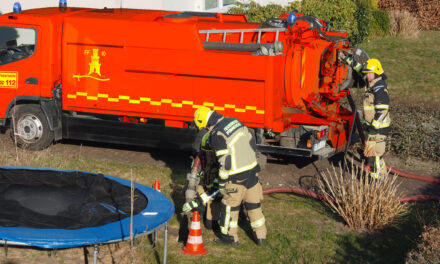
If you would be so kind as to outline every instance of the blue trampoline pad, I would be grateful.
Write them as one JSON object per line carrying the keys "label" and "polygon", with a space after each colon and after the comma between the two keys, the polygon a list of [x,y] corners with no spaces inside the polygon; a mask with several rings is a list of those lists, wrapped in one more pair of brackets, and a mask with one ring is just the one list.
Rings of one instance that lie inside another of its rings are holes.
{"label": "blue trampoline pad", "polygon": [[[0,167],[0,232],[0,239],[11,245],[33,246],[47,249],[68,248],[88,245],[121,241],[130,237],[131,181],[101,174],[78,171],[28,167]],[[135,183],[133,219],[133,234],[137,236],[153,232],[170,220],[174,212],[174,205],[170,200],[158,191],[146,186]]]}

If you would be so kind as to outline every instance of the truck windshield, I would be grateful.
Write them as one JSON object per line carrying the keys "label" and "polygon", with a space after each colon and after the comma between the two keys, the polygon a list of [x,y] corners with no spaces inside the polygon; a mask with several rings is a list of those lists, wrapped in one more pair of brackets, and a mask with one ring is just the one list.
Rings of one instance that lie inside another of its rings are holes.
{"label": "truck windshield", "polygon": [[11,27],[0,27],[0,65],[6,64],[27,58],[33,55],[35,51],[36,47],[37,34],[37,30],[29,28]]}

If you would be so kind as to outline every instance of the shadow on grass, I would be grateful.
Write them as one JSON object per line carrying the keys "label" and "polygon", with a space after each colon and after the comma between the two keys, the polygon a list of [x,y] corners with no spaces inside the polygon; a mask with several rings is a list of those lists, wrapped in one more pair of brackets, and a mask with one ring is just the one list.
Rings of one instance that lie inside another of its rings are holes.
{"label": "shadow on grass", "polygon": [[340,236],[338,240],[339,248],[336,252],[334,263],[405,263],[407,253],[412,249],[416,247],[417,240],[423,229],[423,226],[431,224],[438,217],[438,209],[438,205],[420,204],[415,204],[410,207],[408,215],[402,218],[400,222],[394,226],[375,232],[356,235],[352,233]]}

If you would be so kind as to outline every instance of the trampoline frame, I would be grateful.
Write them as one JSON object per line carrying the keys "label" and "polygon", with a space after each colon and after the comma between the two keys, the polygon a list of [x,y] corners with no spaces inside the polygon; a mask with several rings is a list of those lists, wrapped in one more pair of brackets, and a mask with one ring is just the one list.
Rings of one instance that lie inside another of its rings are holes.
{"label": "trampoline frame", "polygon": [[[130,236],[124,238],[111,240],[95,243],[90,243],[68,247],[56,248],[52,248],[42,247],[34,245],[16,241],[4,239],[0,239],[0,245],[4,245],[5,251],[7,255],[8,245],[12,246],[23,247],[31,247],[46,250],[68,249],[69,248],[92,246],[94,247],[93,262],[94,264],[98,264],[99,245],[103,245],[117,243],[121,242],[130,241]],[[168,234],[168,223],[171,219],[174,212],[169,219],[156,227],[146,231],[139,233],[133,235],[133,239],[149,235],[154,234],[154,238],[152,248],[155,248],[157,241],[157,234],[160,229],[164,227],[164,239],[163,260],[162,264],[166,264],[167,258]],[[44,170],[51,171],[74,172],[78,172],[93,175],[99,175],[96,173],[94,173],[76,170],[66,170],[50,168],[30,167],[22,167],[0,166],[0,168],[4,169],[31,170],[36,170],[40,171]],[[116,181],[129,188],[131,187],[125,184],[128,180],[108,175],[104,175],[107,179]],[[135,182],[134,187],[140,190],[147,186],[136,183]],[[147,207],[141,212],[136,215],[147,213],[143,211],[148,208],[148,204]],[[146,194],[147,199],[149,198]],[[131,217],[125,218],[130,219]]]}

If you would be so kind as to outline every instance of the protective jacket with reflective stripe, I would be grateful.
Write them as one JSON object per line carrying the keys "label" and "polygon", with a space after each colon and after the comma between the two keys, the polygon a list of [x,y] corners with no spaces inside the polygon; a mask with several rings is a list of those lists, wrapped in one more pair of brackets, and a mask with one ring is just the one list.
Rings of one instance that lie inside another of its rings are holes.
{"label": "protective jacket with reflective stripe", "polygon": [[364,119],[368,123],[369,127],[369,134],[372,135],[378,134],[385,135],[389,135],[390,125],[391,121],[389,111],[389,96],[386,81],[385,83],[386,77],[384,74],[381,77],[377,78],[369,83],[370,88],[365,92],[363,103],[363,107]]}
{"label": "protective jacket with reflective stripe", "polygon": [[247,127],[237,119],[233,118],[224,118],[212,129],[210,138],[209,140],[210,146],[215,152],[220,164],[219,175],[221,181],[234,180],[239,180],[242,178],[247,178],[246,172],[257,172],[256,168],[259,168],[256,157],[256,147],[252,136]]}

